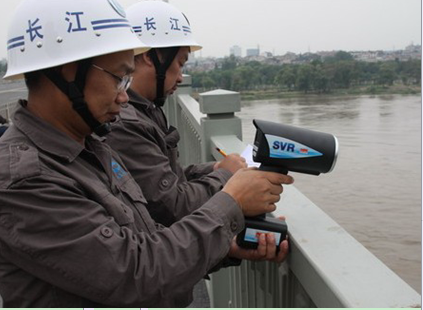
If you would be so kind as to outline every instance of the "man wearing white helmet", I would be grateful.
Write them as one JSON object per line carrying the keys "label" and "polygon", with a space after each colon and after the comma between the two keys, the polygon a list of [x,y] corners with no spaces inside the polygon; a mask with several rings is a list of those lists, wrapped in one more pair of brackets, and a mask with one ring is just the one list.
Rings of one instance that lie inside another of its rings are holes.
{"label": "man wearing white helmet", "polygon": [[28,101],[22,100],[13,118],[13,124],[0,139],[0,268],[0,294],[6,307],[77,307],[179,307],[189,305],[193,285],[227,254],[232,238],[244,227],[243,215],[253,215],[273,210],[282,190],[281,183],[293,181],[277,174],[241,170],[225,185],[224,189],[194,213],[166,229],[152,220],[145,206],[146,202],[141,190],[125,167],[119,156],[100,140],[110,129],[108,123],[114,120],[128,99],[126,91],[131,81],[134,68],[134,54],[147,50],[134,35],[122,9],[115,0],[23,0],[10,25],[7,44],[8,54],[8,68],[6,79],[25,77],[28,88]]}
{"label": "man wearing white helmet", "polygon": [[[121,157],[134,178],[141,187],[148,202],[147,207],[153,219],[167,226],[191,213],[221,190],[230,177],[238,170],[246,167],[245,159],[236,154],[230,154],[221,161],[189,166],[184,170],[179,163],[177,146],[179,134],[175,127],[169,127],[162,108],[167,96],[175,91],[182,78],[182,69],[190,52],[201,49],[200,45],[194,40],[191,27],[186,16],[173,6],[162,1],[140,1],[126,9],[128,19],[139,38],[153,49],[135,57],[135,66],[134,79],[128,92],[129,98],[129,105],[123,109],[118,122],[113,123],[113,129],[106,141]],[[288,245],[285,240],[278,257],[276,256],[274,238],[268,234],[267,241],[263,235],[258,250],[247,250],[239,248],[234,240],[228,258],[222,265],[240,265],[240,258],[253,260],[267,258],[280,262],[285,258],[288,251]]]}

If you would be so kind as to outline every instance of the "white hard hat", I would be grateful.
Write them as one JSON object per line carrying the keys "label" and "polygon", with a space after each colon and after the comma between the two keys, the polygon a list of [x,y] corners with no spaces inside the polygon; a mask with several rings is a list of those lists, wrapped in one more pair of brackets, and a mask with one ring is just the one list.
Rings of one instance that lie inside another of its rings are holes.
{"label": "white hard hat", "polygon": [[126,11],[128,19],[132,25],[135,32],[143,42],[153,48],[179,47],[186,46],[190,47],[192,52],[203,48],[194,40],[190,25],[185,15],[180,11],[171,5],[162,1],[149,1],[143,0],[129,7]]}
{"label": "white hard hat", "polygon": [[23,0],[18,8],[9,27],[7,46],[8,54],[8,67],[5,79],[15,79],[22,78],[24,73],[36,71],[61,65],[89,58],[121,51],[134,50],[136,55],[150,49],[135,36],[123,9],[117,1],[112,0]]}

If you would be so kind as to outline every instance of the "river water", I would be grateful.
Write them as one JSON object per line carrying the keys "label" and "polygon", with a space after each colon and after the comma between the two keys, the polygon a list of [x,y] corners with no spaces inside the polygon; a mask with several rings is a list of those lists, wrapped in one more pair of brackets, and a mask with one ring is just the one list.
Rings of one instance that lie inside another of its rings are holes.
{"label": "river water", "polygon": [[333,172],[318,177],[292,173],[297,188],[344,228],[355,238],[415,289],[421,293],[421,235],[422,213],[421,124],[421,96],[394,96],[368,96],[342,97],[320,96],[303,98],[251,101],[242,101],[242,111],[237,114],[243,121],[243,141],[253,144],[255,129],[251,120],[255,118],[282,123],[334,134],[338,139],[340,147],[337,163]]}

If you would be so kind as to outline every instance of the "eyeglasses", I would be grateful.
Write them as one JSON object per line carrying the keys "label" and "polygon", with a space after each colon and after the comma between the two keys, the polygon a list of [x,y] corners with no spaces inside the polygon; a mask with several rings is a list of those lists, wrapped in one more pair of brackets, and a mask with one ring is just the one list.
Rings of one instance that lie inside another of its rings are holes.
{"label": "eyeglasses", "polygon": [[117,80],[119,82],[117,86],[117,89],[119,93],[122,92],[126,92],[132,83],[133,77],[130,75],[129,74],[122,77],[120,77],[110,72],[109,71],[94,64],[92,64],[93,67],[99,70],[103,71],[107,73]]}

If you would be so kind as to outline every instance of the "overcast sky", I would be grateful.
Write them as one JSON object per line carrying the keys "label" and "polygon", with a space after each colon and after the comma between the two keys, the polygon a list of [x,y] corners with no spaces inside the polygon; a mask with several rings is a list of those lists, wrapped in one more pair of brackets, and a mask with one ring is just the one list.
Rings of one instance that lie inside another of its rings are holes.
{"label": "overcast sky", "polygon": [[[190,21],[196,40],[203,45],[202,56],[216,56],[220,57],[228,55],[230,47],[234,45],[242,46],[243,56],[247,48],[255,48],[259,45],[262,52],[266,51],[281,55],[289,51],[297,53],[338,50],[352,51],[361,50],[384,50],[403,49],[411,43],[421,44],[421,0],[169,0],[169,2],[184,12]],[[0,9],[3,13],[0,22],[0,38],[3,43],[0,52],[0,58],[6,57],[7,28],[13,11],[22,0],[0,0]],[[138,0],[120,0],[119,2],[126,8]]]}

